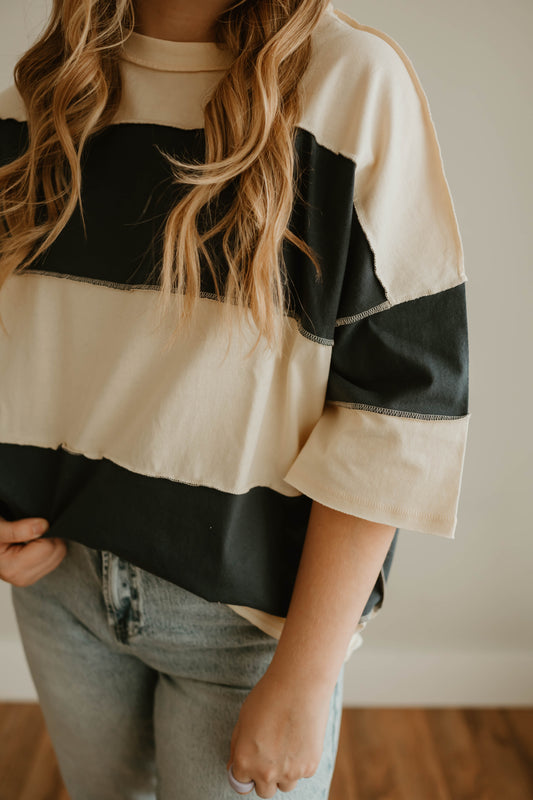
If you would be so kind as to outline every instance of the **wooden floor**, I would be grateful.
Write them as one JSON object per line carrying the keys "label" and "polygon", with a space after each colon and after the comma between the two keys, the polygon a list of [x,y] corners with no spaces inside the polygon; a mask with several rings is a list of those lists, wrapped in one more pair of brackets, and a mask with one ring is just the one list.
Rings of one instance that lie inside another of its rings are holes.
{"label": "wooden floor", "polygon": [[[533,800],[533,709],[345,709],[343,713],[338,754],[329,800]],[[36,703],[0,703],[0,800],[70,800],[62,782],[40,708]]]}

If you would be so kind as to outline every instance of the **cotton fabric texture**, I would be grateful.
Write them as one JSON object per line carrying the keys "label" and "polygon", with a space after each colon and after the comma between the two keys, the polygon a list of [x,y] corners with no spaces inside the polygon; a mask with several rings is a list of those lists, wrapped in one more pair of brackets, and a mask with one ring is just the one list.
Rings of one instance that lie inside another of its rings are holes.
{"label": "cotton fabric texture", "polygon": [[[466,281],[462,244],[428,101],[409,58],[390,36],[328,6],[313,34],[311,63],[302,83],[304,102],[294,146],[300,166],[291,229],[318,253],[324,279],[317,282],[314,265],[298,248],[283,244],[292,302],[284,351],[274,357],[262,343],[247,361],[242,360],[256,339],[254,331],[235,331],[226,361],[218,326],[221,309],[206,264],[202,276],[202,296],[190,327],[164,355],[162,351],[173,322],[154,332],[158,285],[152,268],[162,253],[157,233],[179,194],[161,150],[187,160],[204,156],[203,105],[231,62],[230,53],[213,42],[170,42],[134,33],[124,46],[121,63],[124,85],[121,104],[111,124],[89,139],[83,161],[83,199],[88,238],[84,237],[79,209],[45,254],[21,274],[11,276],[0,293],[0,308],[10,336],[0,332],[0,512],[8,519],[39,515],[51,521],[47,534],[109,552],[210,602],[221,602],[278,639],[289,607],[313,500],[348,514],[397,527],[387,558],[355,629],[346,657],[361,643],[360,630],[380,610],[400,528],[454,539],[469,419]],[[27,145],[26,111],[14,85],[0,93],[0,158],[6,163]],[[211,253],[221,260],[219,240]]]}

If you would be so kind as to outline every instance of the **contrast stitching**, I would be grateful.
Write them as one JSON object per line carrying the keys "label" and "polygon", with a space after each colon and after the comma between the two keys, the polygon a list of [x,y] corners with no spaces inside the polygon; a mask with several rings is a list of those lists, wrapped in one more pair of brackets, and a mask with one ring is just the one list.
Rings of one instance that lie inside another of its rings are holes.
{"label": "contrast stitching", "polygon": [[43,275],[61,279],[65,279],[105,286],[119,289],[127,291],[135,289],[155,291],[159,291],[157,286],[144,284],[128,284],[99,279],[73,275],[68,273],[59,273],[52,271],[32,269],[13,273],[20,277],[37,275]]}
{"label": "contrast stitching", "polygon": [[[68,273],[59,273],[51,271],[33,269],[15,273],[19,277],[38,275],[43,275],[61,279],[67,279],[85,283],[93,284],[126,291],[138,290],[151,291],[158,294],[161,291],[159,285],[137,284],[128,284],[99,279],[73,275]],[[298,331],[305,337],[320,344],[327,346],[333,346],[335,340],[318,336],[306,330],[303,326],[300,317],[293,311],[289,311],[285,316],[295,319],[297,322]],[[217,300],[217,294],[213,292],[199,291],[199,297]],[[171,288],[173,294],[177,294],[177,288]],[[220,302],[225,302],[223,297]]]}
{"label": "contrast stitching", "polygon": [[394,308],[404,303],[411,302],[427,297],[443,293],[466,283],[468,279],[464,273],[459,278],[457,282],[443,287],[429,287],[426,291],[421,294],[408,294],[395,298],[394,302],[387,301],[366,311],[347,317],[336,319],[335,326],[345,325],[356,322],[366,317],[382,311]]}
{"label": "contrast stitching", "polygon": [[340,318],[335,321],[335,326],[339,326],[348,324],[359,321],[359,320],[384,310],[391,308],[392,306],[391,302],[387,300],[377,306],[376,306],[365,311],[351,316]]}
{"label": "contrast stitching", "polygon": [[414,295],[410,294],[405,295],[395,298],[393,306],[397,306],[406,302],[410,302],[415,300],[445,292],[467,283],[468,279],[465,273],[461,272],[453,283],[445,286],[436,288],[434,287],[429,287],[421,294]]}
{"label": "contrast stitching", "polygon": [[319,337],[307,331],[303,326],[300,318],[290,313],[287,315],[296,319],[298,324],[298,330],[302,335],[311,340],[324,345],[329,346],[334,346],[334,340],[323,337]]}
{"label": "contrast stitching", "polygon": [[440,415],[419,413],[381,407],[360,403],[352,403],[343,401],[327,400],[326,402],[332,405],[369,411],[383,414],[391,416],[396,416],[419,419],[434,420],[442,419],[449,420],[458,420],[470,417],[470,413],[462,415]]}

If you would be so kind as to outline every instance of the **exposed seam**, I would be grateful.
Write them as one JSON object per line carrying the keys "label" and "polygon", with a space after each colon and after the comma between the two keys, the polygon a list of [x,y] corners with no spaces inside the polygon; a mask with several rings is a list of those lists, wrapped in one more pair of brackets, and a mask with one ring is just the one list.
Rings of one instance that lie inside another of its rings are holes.
{"label": "exposed seam", "polygon": [[466,419],[470,417],[470,413],[462,415],[445,415],[427,414],[416,412],[412,412],[375,406],[361,403],[351,403],[343,401],[327,400],[326,403],[343,407],[370,411],[392,416],[397,416],[420,419],[435,420],[441,419],[452,420]]}
{"label": "exposed seam", "polygon": [[[73,275],[66,273],[60,273],[44,270],[33,269],[20,272],[14,274],[19,277],[39,275],[43,275],[61,279],[66,279],[75,281],[103,286],[124,291],[140,290],[149,291],[156,293],[160,293],[159,285],[137,284],[128,284],[99,279]],[[297,323],[298,331],[305,337],[320,344],[327,346],[333,346],[335,340],[324,337],[320,337],[306,330],[302,325],[301,318],[293,311],[289,311],[285,316],[289,318],[295,319]],[[203,298],[218,300],[217,294],[213,292],[200,291],[199,296]],[[172,288],[171,290],[172,294],[176,294],[178,289]],[[224,302],[223,298],[220,302]]]}
{"label": "exposed seam", "polygon": [[300,333],[307,338],[320,344],[328,346],[334,346],[334,340],[323,337],[319,337],[307,331],[303,326],[300,318],[290,313],[287,315],[296,319],[298,324],[297,326]]}
{"label": "exposed seam", "polygon": [[335,321],[335,326],[339,326],[349,324],[360,320],[371,315],[387,309],[392,307],[392,304],[387,300],[378,305],[367,310],[351,316],[340,318]]}
{"label": "exposed seam", "polygon": [[448,196],[446,199],[453,223],[453,233],[459,256],[459,274],[464,274],[464,251],[458,224],[454,201],[452,197],[448,180],[444,167],[442,153],[431,110],[429,100],[412,61],[402,47],[393,37],[381,30],[371,26],[363,25],[341,9],[335,9],[334,13],[330,15],[331,20],[345,31],[356,30],[367,33],[380,39],[387,43],[400,59],[409,76],[420,102],[424,118],[428,128],[429,138],[443,177]]}
{"label": "exposed seam", "polygon": [[425,293],[413,295],[406,295],[396,298],[394,302],[386,301],[363,312],[350,316],[340,318],[335,321],[335,326],[339,326],[354,323],[366,317],[397,306],[405,302],[412,302],[425,297],[442,293],[465,283],[469,280],[463,272],[453,284],[438,288],[432,287],[428,288]]}
{"label": "exposed seam", "polygon": [[393,307],[405,302],[413,301],[425,297],[441,293],[449,290],[465,283],[469,280],[468,279],[465,273],[460,273],[456,281],[452,284],[437,288],[433,287],[429,287],[424,293],[413,296],[411,295],[406,295],[396,298]]}
{"label": "exposed seam", "polygon": [[130,291],[136,289],[140,290],[159,291],[157,286],[145,284],[128,284],[99,279],[73,275],[66,273],[60,273],[52,271],[34,269],[12,273],[18,277],[31,276],[38,274],[52,277],[60,279],[66,279],[71,280],[114,288],[126,291]]}
{"label": "exposed seam", "polygon": [[[237,495],[247,494],[254,488],[267,488],[279,494],[281,493],[279,487],[268,484],[249,484],[241,491],[236,490],[235,487],[228,488],[214,483],[206,483],[205,480],[192,482],[179,477],[161,472],[149,471],[140,471],[138,466],[129,464],[108,455],[91,453],[87,450],[79,450],[72,447],[64,440],[55,445],[35,439],[30,442],[19,436],[17,441],[11,441],[10,444],[27,445],[56,450],[61,447],[65,452],[83,456],[87,459],[95,461],[105,460],[112,464],[139,476],[167,480],[175,484],[179,484],[198,488],[211,489],[228,494]],[[282,495],[290,498],[291,495]]]}
{"label": "exposed seam", "polygon": [[377,280],[382,287],[388,302],[392,307],[392,303],[389,290],[381,277],[378,273],[376,255],[376,248],[373,231],[371,233],[371,227],[363,209],[362,205],[359,200],[357,180],[358,182],[358,170],[357,163],[354,159],[355,168],[354,179],[353,208],[360,222],[364,234],[372,254],[372,262],[374,274]]}
{"label": "exposed seam", "polygon": [[[106,460],[113,464],[129,471],[137,475],[154,478],[160,478],[181,484],[197,487],[218,488],[201,482],[192,482],[183,480],[174,476],[161,473],[144,471],[140,473],[137,467],[125,463],[109,456],[101,454],[97,455],[93,453],[91,454],[86,450],[79,450],[72,447],[65,441],[61,441],[55,446],[50,444],[37,442],[34,440],[31,445],[56,450],[60,447],[67,452],[83,456],[88,459],[93,460]],[[26,442],[12,442],[16,444],[26,444]]]}
{"label": "exposed seam", "polygon": [[[387,298],[387,302],[382,304],[381,309],[379,306],[370,310],[370,313],[375,313],[388,307],[392,308],[404,302],[412,301],[424,297],[440,293],[468,282],[468,278],[463,268],[456,272],[456,281],[443,287],[428,287],[426,291],[420,294],[407,294],[391,299],[390,290],[385,284],[378,271],[376,260],[376,248],[373,242],[374,236],[370,225],[359,199],[357,183],[357,165],[356,167],[354,185],[354,208],[361,224],[362,229],[373,256],[372,260],[374,273],[377,280],[382,287]],[[353,321],[365,316],[365,312],[361,315],[355,315]],[[345,323],[336,321],[336,325]],[[343,318],[349,321],[349,318]]]}

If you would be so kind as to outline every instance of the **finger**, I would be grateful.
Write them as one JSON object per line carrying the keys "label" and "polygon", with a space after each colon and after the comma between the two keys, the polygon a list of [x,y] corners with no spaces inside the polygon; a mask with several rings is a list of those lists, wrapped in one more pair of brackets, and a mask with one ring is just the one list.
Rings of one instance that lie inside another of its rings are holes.
{"label": "finger", "polygon": [[297,779],[292,781],[279,781],[277,785],[281,792],[288,792],[292,791],[297,788],[298,783]]}
{"label": "finger", "polygon": [[239,794],[245,796],[243,795],[251,794],[252,791],[254,791],[254,787],[247,792],[241,792],[237,790],[233,790],[235,791]]}
{"label": "finger", "polygon": [[55,552],[50,558],[45,560],[34,569],[29,571],[22,572],[17,569],[11,576],[7,578],[8,582],[16,586],[25,587],[33,584],[49,573],[55,570],[66,554],[66,548],[63,553],[61,547],[57,547]]}
{"label": "finger", "polygon": [[54,554],[34,571],[18,577],[15,582],[15,585],[25,586],[29,586],[36,582],[57,568],[67,553],[66,548],[58,545]]}
{"label": "finger", "polygon": [[[232,772],[233,776],[238,782],[246,784],[253,780],[251,777],[241,777],[246,774],[246,770],[241,767],[237,767],[233,762],[232,767]],[[252,788],[245,792],[240,791],[234,787],[234,792],[235,790],[238,794],[245,795],[250,794],[254,789],[254,787],[257,792],[257,786],[252,786]]]}
{"label": "finger", "polygon": [[22,581],[25,585],[29,582],[33,582],[46,573],[63,558],[66,552],[66,545],[61,539],[46,538],[33,541],[26,544],[12,545],[3,553],[0,559],[0,574],[3,579],[18,584]]}
{"label": "finger", "polygon": [[275,796],[277,792],[277,784],[256,783],[255,790],[256,795],[260,798],[271,798]]}
{"label": "finger", "polygon": [[43,534],[49,527],[48,521],[42,518],[32,518],[10,521],[0,516],[0,544],[11,544],[35,539]]}

